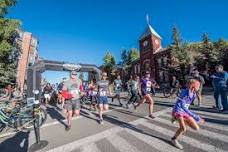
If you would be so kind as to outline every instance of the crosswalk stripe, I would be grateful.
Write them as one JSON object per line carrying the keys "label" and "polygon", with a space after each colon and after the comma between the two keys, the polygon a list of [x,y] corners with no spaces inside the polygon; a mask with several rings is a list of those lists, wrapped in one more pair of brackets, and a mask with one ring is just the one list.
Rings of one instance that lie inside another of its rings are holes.
{"label": "crosswalk stripe", "polygon": [[227,118],[228,120],[228,114],[216,113],[203,111],[191,110],[194,112],[198,114],[203,114],[217,117],[223,118]]}
{"label": "crosswalk stripe", "polygon": [[[220,125],[213,123],[207,122],[206,120],[206,123],[200,125],[208,127],[215,129],[217,129],[223,131],[228,131],[228,127],[224,125]],[[171,119],[171,115],[167,113],[166,113],[162,115],[168,117]]]}
{"label": "crosswalk stripe", "polygon": [[[207,144],[205,143],[201,143],[201,142],[197,140],[186,136],[182,136],[180,140],[181,140],[190,145],[194,147],[205,151],[212,152],[217,151],[221,152],[225,152],[227,151],[218,148],[212,145]],[[142,125],[158,132],[164,135],[166,135],[170,137],[171,138],[174,134],[174,132],[164,128],[158,126],[147,122],[144,122]]]}
{"label": "crosswalk stripe", "polygon": [[113,146],[121,152],[139,152],[139,150],[136,150],[138,149],[133,146],[135,145],[130,145],[126,140],[117,135],[112,135],[114,136],[110,136],[106,138]]}
{"label": "crosswalk stripe", "polygon": [[163,141],[158,139],[157,138],[146,135],[144,135],[141,133],[139,133],[130,129],[127,129],[126,127],[125,131],[130,134],[134,136],[138,139],[153,147],[158,150],[164,152],[181,152],[181,150],[179,150]]}
{"label": "crosswalk stripe", "polygon": [[[211,138],[226,142],[228,141],[228,136],[227,136],[213,132],[203,129],[199,129],[201,130],[197,132],[197,134],[205,136]],[[154,119],[154,121],[160,122],[169,126],[174,126],[171,122],[171,121],[161,118],[156,117],[158,118]]]}
{"label": "crosswalk stripe", "polygon": [[89,136],[79,140],[74,141],[70,143],[68,143],[64,145],[62,145],[53,149],[48,150],[47,152],[60,152],[71,151],[78,148],[79,147],[83,145],[86,145],[90,143],[94,143],[94,142],[102,139],[117,133],[123,130],[123,128],[121,127],[117,127],[115,128],[111,128],[113,129],[106,130],[100,133],[94,134],[96,135]]}
{"label": "crosswalk stripe", "polygon": [[92,144],[82,146],[80,149],[80,152],[101,152],[101,150],[97,147],[95,143],[90,143]]}

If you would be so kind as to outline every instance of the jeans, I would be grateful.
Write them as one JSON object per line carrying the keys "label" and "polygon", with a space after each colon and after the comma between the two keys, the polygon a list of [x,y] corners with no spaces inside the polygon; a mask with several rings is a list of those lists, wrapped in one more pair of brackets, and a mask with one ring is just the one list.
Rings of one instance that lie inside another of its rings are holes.
{"label": "jeans", "polygon": [[[228,110],[228,104],[227,95],[227,91],[225,87],[215,87],[214,94],[215,101],[216,103],[216,107],[220,109],[223,108],[224,110]],[[221,101],[220,103],[219,96],[221,100]]]}

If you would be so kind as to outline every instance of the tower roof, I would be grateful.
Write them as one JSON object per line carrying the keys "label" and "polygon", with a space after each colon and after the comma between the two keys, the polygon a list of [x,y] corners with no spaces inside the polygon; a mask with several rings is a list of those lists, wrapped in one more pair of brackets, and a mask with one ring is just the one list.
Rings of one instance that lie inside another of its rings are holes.
{"label": "tower roof", "polygon": [[142,39],[147,36],[151,34],[159,38],[160,39],[162,39],[160,35],[156,32],[150,24],[148,24],[147,27],[141,36],[140,39]]}

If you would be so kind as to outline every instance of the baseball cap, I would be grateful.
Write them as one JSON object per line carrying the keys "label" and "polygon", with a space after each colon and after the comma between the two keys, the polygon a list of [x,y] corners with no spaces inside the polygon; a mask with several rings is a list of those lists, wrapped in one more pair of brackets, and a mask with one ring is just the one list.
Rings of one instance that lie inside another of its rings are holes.
{"label": "baseball cap", "polygon": [[107,73],[103,72],[102,75],[103,76],[107,76]]}

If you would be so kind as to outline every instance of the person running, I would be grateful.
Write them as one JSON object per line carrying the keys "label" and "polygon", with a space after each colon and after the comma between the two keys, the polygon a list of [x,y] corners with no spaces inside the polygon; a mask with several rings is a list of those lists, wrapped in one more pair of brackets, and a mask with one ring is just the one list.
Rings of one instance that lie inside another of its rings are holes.
{"label": "person running", "polygon": [[200,86],[200,82],[198,80],[190,79],[188,83],[187,88],[182,90],[180,96],[178,97],[176,102],[173,108],[172,115],[172,122],[178,121],[179,123],[179,128],[176,132],[174,136],[171,138],[171,142],[173,145],[174,146],[179,149],[183,149],[183,147],[178,141],[179,137],[184,133],[186,132],[186,126],[188,126],[193,129],[197,131],[199,130],[199,127],[197,123],[204,123],[205,121],[204,119],[192,112],[188,109],[189,105],[195,100],[196,96],[196,92],[199,90]]}
{"label": "person running", "polygon": [[126,105],[127,109],[128,109],[130,104],[135,104],[135,103],[139,98],[139,89],[140,91],[139,86],[139,77],[136,75],[133,80],[130,81],[132,82],[129,82],[131,93],[131,97],[127,104]]}
{"label": "person running", "polygon": [[64,107],[65,101],[64,97],[62,95],[62,91],[64,84],[66,80],[66,78],[63,78],[61,83],[59,84],[57,88],[58,94],[58,100],[61,105],[62,109]]}
{"label": "person running", "polygon": [[131,95],[131,90],[130,86],[132,79],[133,81],[133,76],[131,74],[130,77],[128,81],[126,82],[127,92],[128,93],[127,98],[130,99]]}
{"label": "person running", "polygon": [[176,76],[172,76],[171,88],[170,93],[171,96],[175,94],[178,94],[179,90],[180,83],[178,79],[177,80]]}
{"label": "person running", "polygon": [[82,95],[83,91],[81,88],[82,84],[81,80],[77,78],[77,72],[75,71],[71,71],[70,75],[70,79],[66,81],[65,81],[62,91],[63,89],[63,95],[65,99],[65,108],[67,112],[67,125],[65,129],[67,131],[69,131],[71,127],[72,116],[75,114],[77,115],[75,116],[79,116],[80,112],[80,96]]}
{"label": "person running", "polygon": [[50,102],[51,96],[51,94],[53,89],[50,83],[46,83],[48,84],[44,87],[43,91],[44,101],[45,105],[46,105]]}
{"label": "person running", "polygon": [[103,112],[108,110],[108,94],[111,95],[111,93],[109,89],[109,81],[107,79],[107,73],[103,72],[102,75],[102,76],[101,80],[97,82],[98,90],[98,96],[99,112],[99,123],[101,124],[105,123],[103,121]]}
{"label": "person running", "polygon": [[93,107],[96,112],[97,110],[97,95],[98,91],[97,93],[96,83],[96,79],[94,79],[94,81],[93,79],[89,85],[89,92],[88,90],[90,101],[91,101],[90,106],[90,110],[91,112]]}
{"label": "person running", "polygon": [[[228,109],[228,108],[227,90],[226,90],[227,88],[228,74],[227,72],[223,70],[223,66],[222,65],[218,65],[217,67],[216,65],[216,73],[210,77],[214,78],[213,79],[213,83],[212,81],[214,88],[214,94],[215,102],[216,106],[214,108],[218,109],[222,111],[227,111]],[[220,96],[221,98],[221,103],[220,105],[219,98]]]}
{"label": "person running", "polygon": [[156,118],[152,115],[153,111],[153,108],[154,102],[151,95],[150,96],[152,85],[151,79],[150,77],[150,73],[148,72],[147,71],[145,75],[143,79],[142,77],[141,84],[141,92],[143,97],[142,98],[140,102],[136,105],[134,105],[135,111],[137,107],[138,107],[145,102],[145,101],[149,103],[149,117],[153,119],[154,118]]}
{"label": "person running", "polygon": [[203,85],[205,84],[205,80],[204,80],[203,76],[200,75],[198,70],[194,70],[193,73],[193,79],[195,79],[199,81],[200,82],[200,86],[198,91],[196,93],[198,101],[198,106],[200,107],[202,100],[202,95]]}
{"label": "person running", "polygon": [[[122,81],[120,76],[118,74],[117,79],[114,80],[114,85],[115,99],[116,97],[119,103],[121,107],[122,105],[120,98],[120,94],[122,89]],[[112,101],[113,103],[113,99],[112,97]]]}

